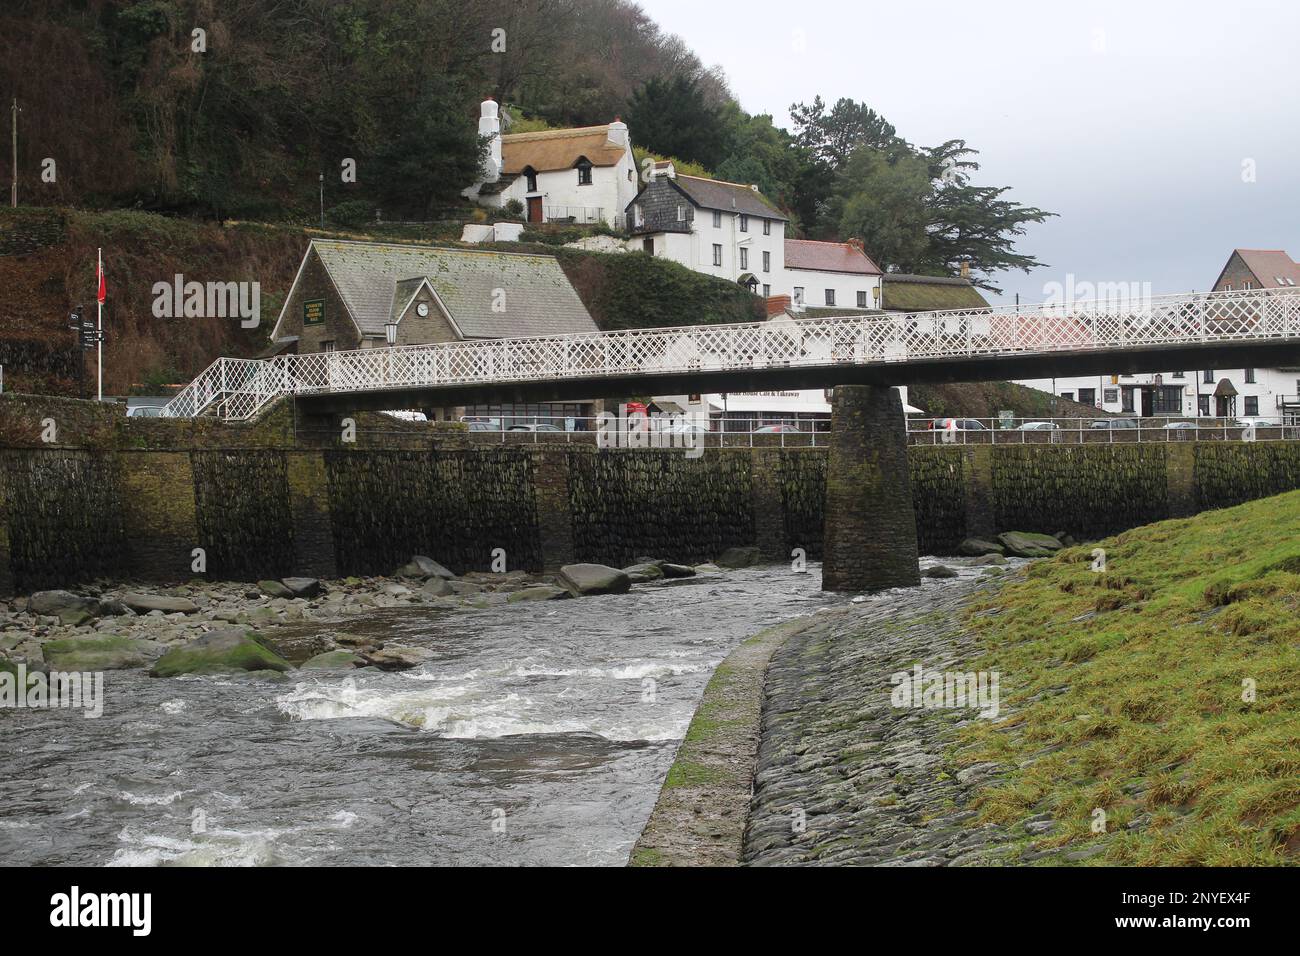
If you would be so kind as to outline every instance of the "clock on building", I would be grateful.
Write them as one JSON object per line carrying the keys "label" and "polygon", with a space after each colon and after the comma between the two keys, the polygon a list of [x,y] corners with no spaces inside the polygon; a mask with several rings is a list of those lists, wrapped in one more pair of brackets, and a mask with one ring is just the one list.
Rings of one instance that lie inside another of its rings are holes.
{"label": "clock on building", "polygon": [[422,302],[417,304],[416,309],[417,314],[421,317],[427,317],[429,310],[428,303]]}

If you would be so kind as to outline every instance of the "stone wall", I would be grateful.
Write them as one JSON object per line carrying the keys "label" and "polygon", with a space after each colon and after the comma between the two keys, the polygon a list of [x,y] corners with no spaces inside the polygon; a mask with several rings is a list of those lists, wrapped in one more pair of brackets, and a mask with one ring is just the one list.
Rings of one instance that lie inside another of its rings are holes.
{"label": "stone wall", "polygon": [[[712,449],[692,460],[680,450],[601,450],[573,444],[467,448],[400,433],[394,441],[411,447],[380,448],[359,429],[357,446],[297,447],[282,440],[294,427],[291,409],[271,431],[247,430],[243,448],[230,444],[231,436],[191,422],[184,432],[190,447],[159,448],[119,429],[120,420],[84,421],[81,426],[103,447],[34,447],[0,449],[0,594],[81,583],[105,576],[166,582],[193,578],[194,548],[204,548],[209,576],[251,580],[294,572],[318,576],[390,573],[415,553],[428,553],[458,572],[491,569],[494,549],[502,549],[507,569],[539,570],[581,560],[624,565],[645,554],[685,562],[709,560],[731,545],[757,544],[772,560],[789,560],[795,547],[821,558],[827,457],[824,449]],[[1006,530],[1067,531],[1082,539],[1098,538],[1132,526],[1300,488],[1300,443],[1185,443],[1151,445],[913,447],[907,453],[920,552],[951,554],[962,537]]]}

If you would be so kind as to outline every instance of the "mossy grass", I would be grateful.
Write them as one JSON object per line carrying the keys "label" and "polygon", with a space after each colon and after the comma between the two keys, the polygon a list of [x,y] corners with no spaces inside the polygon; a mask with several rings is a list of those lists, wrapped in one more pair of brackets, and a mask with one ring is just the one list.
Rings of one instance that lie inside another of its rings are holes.
{"label": "mossy grass", "polygon": [[[1193,517],[1150,524],[1033,565],[1023,578],[972,606],[970,620],[987,651],[977,668],[1000,671],[1004,718],[978,722],[965,730],[960,763],[995,760],[1019,767],[977,797],[978,821],[1013,825],[1034,813],[1051,811],[1059,826],[1038,841],[1039,849],[1104,839],[1106,851],[1088,860],[1091,865],[1273,865],[1300,863],[1300,623],[1300,491]],[[1106,550],[1106,571],[1092,571],[1093,546]],[[1092,832],[1097,809],[1105,810],[1106,836]]]}

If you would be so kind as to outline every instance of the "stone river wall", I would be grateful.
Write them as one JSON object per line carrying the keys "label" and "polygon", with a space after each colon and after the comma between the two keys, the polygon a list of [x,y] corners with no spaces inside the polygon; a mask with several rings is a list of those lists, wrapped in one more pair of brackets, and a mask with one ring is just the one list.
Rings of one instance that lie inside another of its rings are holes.
{"label": "stone river wall", "polygon": [[[693,460],[681,450],[602,450],[575,444],[481,447],[399,429],[346,446],[306,447],[295,422],[282,418],[250,432],[152,421],[137,433],[118,421],[93,423],[98,439],[81,448],[29,440],[24,447],[0,447],[0,593],[11,594],[109,577],[164,582],[195,578],[195,549],[203,549],[208,577],[241,580],[298,573],[321,577],[390,573],[414,553],[428,553],[457,572],[490,569],[497,554],[509,569],[541,570],[580,560],[626,565],[642,554],[684,562],[707,561],[733,545],[756,544],[773,560],[788,560],[797,547],[813,560],[821,556],[826,449],[711,449]],[[963,538],[1013,530],[1066,532],[1086,541],[1134,526],[1300,487],[1300,443],[1183,442],[1154,445],[912,447],[908,456],[921,552],[951,554]],[[39,429],[39,412],[28,423],[9,414],[9,424],[26,436]]]}

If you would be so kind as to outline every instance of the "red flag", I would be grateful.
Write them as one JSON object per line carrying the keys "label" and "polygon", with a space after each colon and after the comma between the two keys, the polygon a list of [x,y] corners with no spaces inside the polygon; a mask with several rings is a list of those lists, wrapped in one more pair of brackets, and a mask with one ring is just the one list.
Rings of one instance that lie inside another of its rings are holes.
{"label": "red flag", "polygon": [[101,305],[106,301],[106,286],[105,277],[102,265],[102,260],[100,260],[97,266],[98,282],[98,287],[97,300]]}

